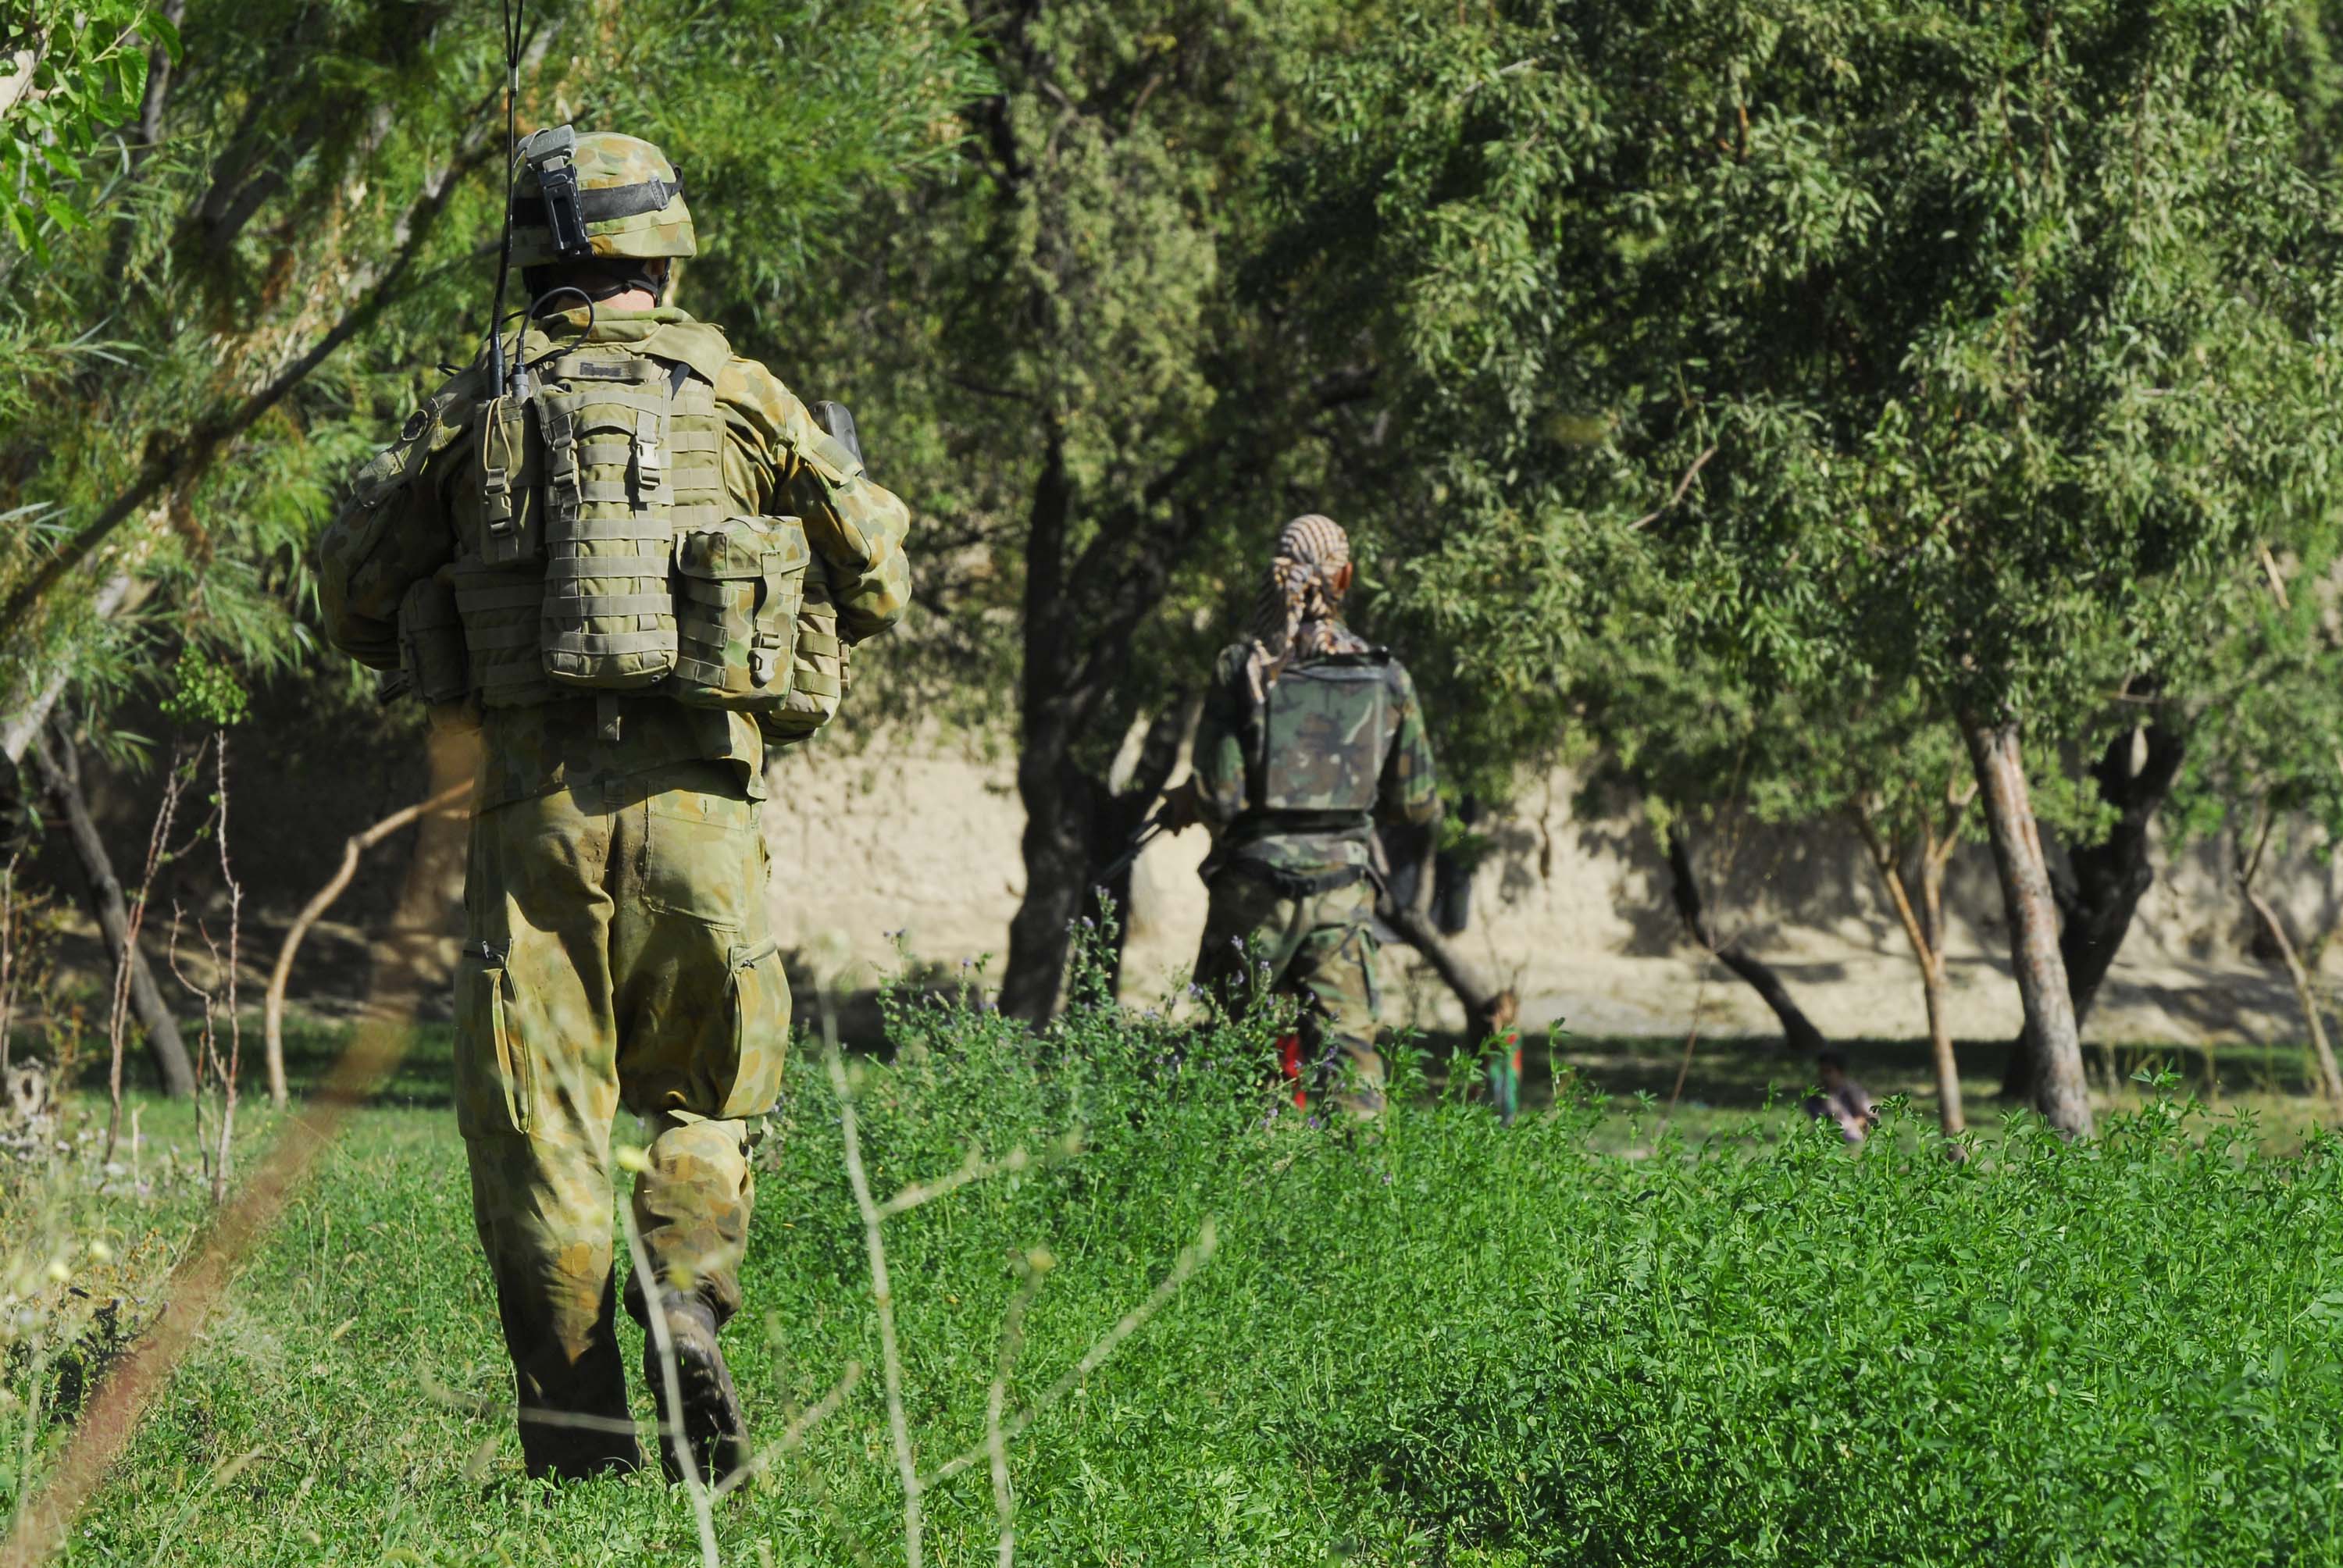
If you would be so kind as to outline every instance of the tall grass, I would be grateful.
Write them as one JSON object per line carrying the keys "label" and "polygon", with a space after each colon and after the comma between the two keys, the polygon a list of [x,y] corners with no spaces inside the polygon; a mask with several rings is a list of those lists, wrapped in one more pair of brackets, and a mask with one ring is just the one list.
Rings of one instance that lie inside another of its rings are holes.
{"label": "tall grass", "polygon": [[[759,1438],[801,1434],[713,1518],[726,1561],[900,1563],[904,1467],[880,1377],[840,1383],[846,1368],[883,1364],[865,1223],[842,1153],[838,1081],[849,1082],[871,1201],[920,1184],[930,1195],[885,1216],[902,1421],[931,1563],[994,1562],[1011,1503],[1018,1560],[1032,1563],[2343,1563],[2343,1205],[2336,1141],[2270,1154],[2250,1123],[2158,1096],[2080,1146],[2019,1121],[1958,1165],[1921,1120],[1892,1110],[1885,1133],[1855,1153],[1796,1117],[1763,1116],[1699,1142],[1646,1135],[1634,1160],[1596,1147],[1597,1109],[1574,1100],[1503,1129],[1479,1107],[1424,1096],[1420,1065],[1402,1057],[1395,1110],[1373,1131],[1311,1125],[1266,1091],[1267,1022],[1197,1032],[1104,1006],[1091,996],[1044,1038],[958,1001],[897,1003],[891,1057],[832,1076],[804,1061],[763,1144],[744,1313],[727,1338]],[[460,1152],[443,1111],[370,1112],[245,1278],[237,1312],[189,1362],[75,1537],[70,1562],[688,1562],[697,1533],[687,1502],[650,1476],[545,1494],[520,1478],[493,1313],[470,1235]],[[73,1223],[125,1245],[185,1211],[116,1191],[75,1201]],[[1175,1271],[1209,1223],[1218,1250],[1102,1362],[1089,1352]],[[18,1351],[0,1422],[21,1437],[28,1359]],[[0,1225],[27,1211],[0,1193]]]}

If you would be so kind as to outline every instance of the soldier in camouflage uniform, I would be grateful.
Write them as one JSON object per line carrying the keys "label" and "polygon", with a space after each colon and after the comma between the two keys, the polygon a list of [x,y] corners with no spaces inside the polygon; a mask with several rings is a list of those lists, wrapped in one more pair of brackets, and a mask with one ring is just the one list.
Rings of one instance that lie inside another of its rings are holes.
{"label": "soldier in camouflage uniform", "polygon": [[1349,631],[1339,612],[1353,576],[1346,534],[1332,520],[1312,514],[1286,524],[1256,607],[1252,635],[1220,654],[1193,748],[1192,779],[1170,801],[1169,824],[1175,831],[1201,819],[1215,836],[1203,872],[1212,896],[1195,979],[1233,1009],[1268,990],[1292,996],[1301,1005],[1299,1070],[1354,1116],[1380,1111],[1384,1068],[1375,1044],[1377,1002],[1371,836],[1376,826],[1428,833],[1439,816],[1433,759],[1411,678],[1398,660]]}
{"label": "soldier in camouflage uniform", "polygon": [[[478,727],[480,746],[458,989],[456,1083],[477,1219],[518,1383],[523,1456],[531,1474],[568,1478],[641,1464],[616,1332],[610,1128],[621,1104],[641,1119],[649,1141],[630,1201],[659,1290],[649,1302],[630,1270],[622,1296],[639,1322],[658,1309],[672,1332],[690,1450],[701,1477],[721,1480],[749,1461],[746,1433],[716,1332],[737,1308],[752,1192],[749,1151],[780,1085],[791,1000],[768,920],[761,813],[768,750],[804,738],[833,710],[845,687],[846,646],[893,626],[907,605],[906,510],[766,367],[733,353],[720,330],[659,303],[673,259],[694,255],[695,236],[674,168],[647,142],[561,128],[527,142],[514,206],[515,257],[534,303],[499,388],[487,356],[439,388],[367,469],[320,546],[321,600],[332,640],[369,666],[404,669],[442,723]],[[555,236],[555,199],[575,199],[568,246]],[[647,1370],[666,1422],[662,1370],[647,1348]],[[670,1432],[661,1452],[671,1478],[681,1462]]]}

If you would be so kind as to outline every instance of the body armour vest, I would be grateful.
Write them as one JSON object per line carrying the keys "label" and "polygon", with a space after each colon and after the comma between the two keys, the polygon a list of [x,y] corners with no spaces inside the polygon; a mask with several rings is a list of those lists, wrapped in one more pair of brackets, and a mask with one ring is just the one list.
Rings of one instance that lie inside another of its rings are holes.
{"label": "body armour vest", "polygon": [[477,407],[472,453],[449,496],[458,549],[448,584],[465,648],[468,686],[484,708],[521,707],[578,692],[640,692],[669,696],[684,704],[779,715],[788,707],[810,550],[799,519],[737,515],[731,509],[721,467],[727,430],[711,383],[688,365],[618,343],[562,347],[532,327],[521,346],[537,384],[525,397],[498,397]]}
{"label": "body armour vest", "polygon": [[1287,667],[1267,689],[1258,716],[1258,753],[1250,774],[1252,809],[1268,814],[1363,817],[1374,808],[1391,723],[1388,654],[1379,651],[1334,656]]}

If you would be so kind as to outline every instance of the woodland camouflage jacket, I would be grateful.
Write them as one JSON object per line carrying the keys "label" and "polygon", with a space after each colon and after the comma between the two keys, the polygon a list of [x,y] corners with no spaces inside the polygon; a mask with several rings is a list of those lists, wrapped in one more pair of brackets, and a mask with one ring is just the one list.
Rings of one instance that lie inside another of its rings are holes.
{"label": "woodland camouflage jacket", "polygon": [[[729,504],[745,515],[799,517],[830,584],[842,639],[855,643],[892,627],[909,605],[908,509],[820,428],[804,404],[760,363],[734,354],[719,329],[673,307],[639,313],[598,312],[588,334],[583,309],[545,320],[569,343],[629,345],[710,377],[728,435],[721,460]],[[327,632],[335,644],[376,669],[397,668],[397,611],[407,587],[451,562],[456,549],[449,494],[468,469],[487,373],[478,364],[447,382],[409,418],[397,441],[361,472],[351,502],[327,530],[319,548],[320,596]],[[561,787],[617,779],[683,760],[711,759],[738,763],[751,796],[761,795],[765,743],[754,719],[726,710],[688,708],[652,695],[602,702],[589,696],[488,713],[479,809]],[[617,739],[606,721],[617,710]]]}
{"label": "woodland camouflage jacket", "polygon": [[[1383,700],[1373,707],[1375,733],[1346,738],[1322,724],[1299,726],[1282,750],[1307,755],[1273,755],[1246,677],[1250,643],[1237,643],[1221,652],[1192,751],[1200,810],[1215,836],[1215,846],[1202,870],[1208,880],[1232,865],[1296,889],[1331,887],[1363,875],[1370,863],[1369,839],[1373,825],[1428,827],[1440,814],[1433,757],[1412,678],[1396,659],[1379,654],[1359,672],[1380,680]],[[1319,809],[1271,809],[1262,805],[1282,788],[1302,798],[1314,791],[1343,803]],[[1309,664],[1291,665],[1270,691],[1272,705],[1288,678]],[[1356,769],[1369,769],[1356,779],[1347,776]]]}

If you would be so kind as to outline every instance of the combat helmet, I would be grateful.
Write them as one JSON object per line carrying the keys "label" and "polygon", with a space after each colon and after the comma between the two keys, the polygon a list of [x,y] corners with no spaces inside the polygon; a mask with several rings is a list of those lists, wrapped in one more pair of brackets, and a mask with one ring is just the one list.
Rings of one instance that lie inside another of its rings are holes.
{"label": "combat helmet", "polygon": [[657,146],[639,138],[611,132],[577,133],[568,125],[534,132],[518,148],[512,216],[512,265],[524,267],[593,258],[689,257],[696,254],[695,234],[678,172]]}

